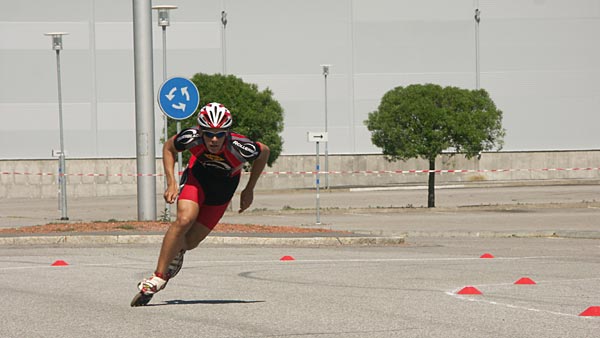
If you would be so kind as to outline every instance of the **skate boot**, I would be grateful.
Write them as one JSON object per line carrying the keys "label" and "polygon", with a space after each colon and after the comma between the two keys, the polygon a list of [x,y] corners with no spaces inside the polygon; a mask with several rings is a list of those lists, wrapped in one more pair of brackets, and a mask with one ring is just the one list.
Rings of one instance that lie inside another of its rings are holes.
{"label": "skate boot", "polygon": [[182,249],[174,258],[171,262],[168,267],[168,273],[169,279],[174,277],[178,274],[182,267],[184,258],[184,255],[186,251]]}
{"label": "skate boot", "polygon": [[168,278],[162,274],[155,272],[153,276],[140,282],[138,285],[139,290],[140,290],[132,300],[130,305],[133,307],[139,306],[143,306],[147,305],[152,298],[155,293],[163,289],[167,285]]}

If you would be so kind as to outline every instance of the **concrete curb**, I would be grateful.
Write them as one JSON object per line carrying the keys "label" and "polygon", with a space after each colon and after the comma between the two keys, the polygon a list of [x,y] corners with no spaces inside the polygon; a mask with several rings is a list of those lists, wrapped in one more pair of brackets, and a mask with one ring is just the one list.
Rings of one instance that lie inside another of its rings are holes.
{"label": "concrete curb", "polygon": [[501,231],[449,231],[444,232],[432,231],[408,231],[398,234],[399,236],[408,237],[417,237],[460,238],[541,238],[560,238],[583,239],[600,239],[600,232],[596,231],[525,231],[521,232]]}
{"label": "concrete curb", "polygon": [[[333,246],[356,245],[360,246],[373,245],[397,245],[404,244],[406,237],[450,238],[560,238],[583,239],[600,239],[600,231],[575,231],[562,230],[560,231],[526,231],[520,232],[502,231],[407,231],[391,236],[382,236],[365,234],[361,236],[324,236],[302,237],[273,237],[251,236],[209,236],[202,243],[212,245],[289,246]],[[118,244],[161,244],[164,234],[95,235],[77,235],[50,235],[28,236],[10,236],[0,237],[0,246],[49,245],[95,245]]]}
{"label": "concrete curb", "polygon": [[[324,237],[260,237],[254,236],[250,237],[228,236],[209,236],[203,242],[203,244],[216,245],[245,245],[268,246],[332,246],[355,245],[398,245],[405,243],[405,238],[401,236],[380,237],[376,236]],[[62,235],[58,236],[28,236],[0,237],[0,246],[46,245],[89,245],[112,244],[158,244],[162,243],[163,235]]]}

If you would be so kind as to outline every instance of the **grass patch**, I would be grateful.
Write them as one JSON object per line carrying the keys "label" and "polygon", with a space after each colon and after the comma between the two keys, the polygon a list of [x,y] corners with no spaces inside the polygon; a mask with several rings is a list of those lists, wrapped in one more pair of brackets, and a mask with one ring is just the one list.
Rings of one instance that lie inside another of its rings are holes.
{"label": "grass patch", "polygon": [[477,182],[486,181],[486,177],[482,175],[473,175],[468,177],[468,181],[473,182]]}
{"label": "grass patch", "polygon": [[116,227],[117,229],[126,230],[134,230],[138,229],[133,225],[129,224],[122,224],[124,225],[120,225]]}

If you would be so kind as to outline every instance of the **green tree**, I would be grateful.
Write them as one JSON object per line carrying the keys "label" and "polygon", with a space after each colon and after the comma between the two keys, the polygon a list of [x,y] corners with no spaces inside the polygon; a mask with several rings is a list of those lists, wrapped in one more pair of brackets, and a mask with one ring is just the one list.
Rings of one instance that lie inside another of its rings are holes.
{"label": "green tree", "polygon": [[[283,107],[273,98],[273,94],[268,88],[260,92],[257,85],[246,83],[236,76],[216,74],[210,75],[199,73],[193,76],[191,80],[198,88],[200,95],[200,103],[196,113],[186,120],[181,121],[182,129],[197,125],[197,112],[206,104],[212,102],[218,102],[223,104],[231,111],[233,118],[232,130],[248,137],[253,140],[262,142],[270,148],[269,167],[277,159],[282,150],[283,140],[279,134],[283,131]],[[176,122],[170,119],[168,130],[170,135],[174,135],[176,131]],[[189,158],[189,152],[183,154],[186,163]]]}
{"label": "green tree", "polygon": [[403,160],[419,157],[429,161],[428,207],[435,207],[435,158],[444,151],[450,149],[463,154],[470,159],[483,151],[502,148],[505,131],[502,127],[502,113],[495,105],[485,90],[470,90],[453,87],[443,87],[433,84],[424,85],[410,85],[406,87],[397,87],[385,93],[377,110],[370,113],[365,123],[372,136],[372,143],[382,149],[384,154],[389,161]]}

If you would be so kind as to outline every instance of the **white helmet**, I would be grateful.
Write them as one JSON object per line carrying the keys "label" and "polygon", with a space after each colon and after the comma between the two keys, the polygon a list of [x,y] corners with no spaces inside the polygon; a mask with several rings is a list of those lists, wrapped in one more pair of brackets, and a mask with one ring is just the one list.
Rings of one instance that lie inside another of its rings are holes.
{"label": "white helmet", "polygon": [[231,127],[232,123],[232,116],[228,109],[223,105],[217,102],[213,102],[203,106],[198,114],[197,121],[201,128],[210,129],[227,129]]}

